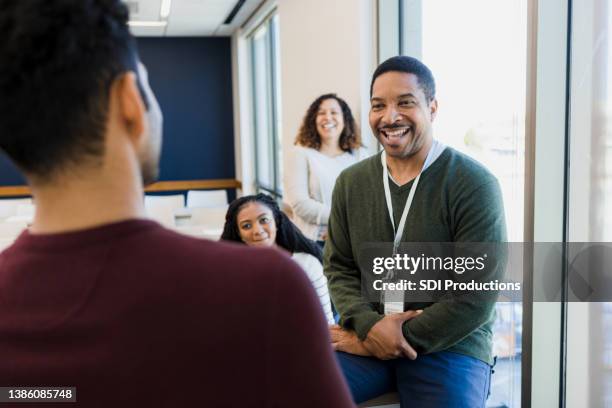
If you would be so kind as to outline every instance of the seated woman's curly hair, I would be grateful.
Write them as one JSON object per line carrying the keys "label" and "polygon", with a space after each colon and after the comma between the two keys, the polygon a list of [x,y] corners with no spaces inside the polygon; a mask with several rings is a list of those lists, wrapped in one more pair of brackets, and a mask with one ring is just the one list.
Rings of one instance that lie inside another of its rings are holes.
{"label": "seated woman's curly hair", "polygon": [[344,100],[333,93],[320,95],[309,107],[304,117],[295,141],[296,145],[307,147],[319,150],[321,146],[321,138],[317,130],[316,121],[316,117],[320,106],[322,102],[328,99],[335,99],[341,107],[344,121],[344,128],[340,136],[339,142],[339,146],[343,151],[350,152],[354,149],[360,148],[362,144],[360,132],[348,104]]}
{"label": "seated woman's curly hair", "polygon": [[245,206],[250,203],[256,202],[264,205],[272,211],[277,231],[276,234],[276,244],[292,254],[302,252],[315,256],[322,264],[322,252],[318,245],[313,241],[304,236],[298,228],[280,209],[277,203],[272,197],[261,193],[256,195],[251,195],[242,197],[235,200],[231,203],[226,214],[225,222],[223,232],[221,236],[222,240],[244,243],[241,238],[237,219],[240,211]]}

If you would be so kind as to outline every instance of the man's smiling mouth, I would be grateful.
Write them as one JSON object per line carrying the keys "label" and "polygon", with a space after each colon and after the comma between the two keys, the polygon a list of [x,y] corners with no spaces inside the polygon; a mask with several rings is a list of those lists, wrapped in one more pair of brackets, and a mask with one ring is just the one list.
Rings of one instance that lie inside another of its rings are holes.
{"label": "man's smiling mouth", "polygon": [[412,128],[409,126],[403,126],[405,127],[389,128],[382,128],[378,131],[383,135],[383,137],[390,142],[399,142],[399,140],[410,132]]}

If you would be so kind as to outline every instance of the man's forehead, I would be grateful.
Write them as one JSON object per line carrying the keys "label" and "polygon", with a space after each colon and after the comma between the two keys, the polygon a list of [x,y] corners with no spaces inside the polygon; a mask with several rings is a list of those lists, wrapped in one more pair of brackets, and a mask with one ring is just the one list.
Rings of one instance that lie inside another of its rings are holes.
{"label": "man's forehead", "polygon": [[391,71],[382,74],[375,79],[372,89],[372,99],[391,96],[395,97],[410,96],[415,96],[424,95],[424,92],[419,83],[418,78],[415,74],[398,71]]}

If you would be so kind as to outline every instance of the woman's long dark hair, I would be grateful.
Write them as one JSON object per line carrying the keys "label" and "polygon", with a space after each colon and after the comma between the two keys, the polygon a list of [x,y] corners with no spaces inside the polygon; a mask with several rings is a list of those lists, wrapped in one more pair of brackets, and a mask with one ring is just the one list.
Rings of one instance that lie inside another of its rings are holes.
{"label": "woman's long dark hair", "polygon": [[245,196],[237,199],[232,202],[229,207],[226,216],[223,232],[221,236],[222,240],[244,243],[241,239],[237,219],[239,212],[246,204],[254,202],[260,203],[266,206],[272,211],[277,230],[276,235],[276,244],[291,253],[297,253],[302,252],[315,256],[322,264],[322,252],[318,245],[313,241],[304,236],[295,224],[282,212],[274,199],[266,194],[261,194]]}

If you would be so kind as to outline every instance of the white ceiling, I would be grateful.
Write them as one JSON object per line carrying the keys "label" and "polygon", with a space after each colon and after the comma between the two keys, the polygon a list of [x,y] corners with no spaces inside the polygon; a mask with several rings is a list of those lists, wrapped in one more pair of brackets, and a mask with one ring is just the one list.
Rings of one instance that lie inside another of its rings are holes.
{"label": "white ceiling", "polygon": [[[144,37],[183,36],[229,36],[246,21],[255,9],[261,4],[263,0],[246,0],[230,25],[224,25],[223,23],[239,0],[171,0],[170,14],[165,27],[131,27],[132,33],[136,36]],[[124,0],[128,5],[131,11],[130,16],[130,21],[137,21],[158,22],[163,21],[160,16],[160,12],[162,0]]]}

